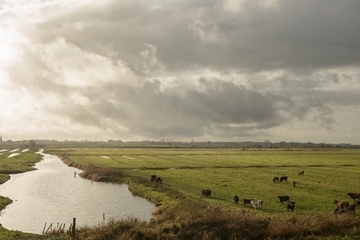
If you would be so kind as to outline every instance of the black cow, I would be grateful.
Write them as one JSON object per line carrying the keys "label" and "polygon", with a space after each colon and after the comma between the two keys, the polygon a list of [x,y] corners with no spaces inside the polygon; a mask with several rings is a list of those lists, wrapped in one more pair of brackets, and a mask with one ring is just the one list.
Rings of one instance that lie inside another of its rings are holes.
{"label": "black cow", "polygon": [[211,195],[211,190],[209,189],[203,189],[202,192],[202,196],[206,197],[210,197]]}
{"label": "black cow", "polygon": [[292,186],[295,187],[296,187],[296,182],[294,181],[292,181]]}
{"label": "black cow", "polygon": [[283,202],[290,200],[290,193],[289,196],[278,196],[280,203],[283,204]]}
{"label": "black cow", "polygon": [[155,181],[156,179],[156,175],[151,175],[151,181]]}
{"label": "black cow", "polygon": [[288,181],[288,177],[286,176],[281,176],[279,180],[279,182],[287,181],[286,182]]}
{"label": "black cow", "polygon": [[280,181],[279,180],[279,177],[275,176],[273,179],[273,183],[276,182]]}
{"label": "black cow", "polygon": [[155,182],[162,183],[162,181],[163,181],[161,177],[157,177],[155,180]]}
{"label": "black cow", "polygon": [[294,211],[295,207],[295,202],[293,202],[289,200],[287,200],[287,210],[290,211],[288,210]]}
{"label": "black cow", "polygon": [[162,179],[160,176],[152,175],[151,176],[151,181],[155,182],[162,183],[163,180]]}
{"label": "black cow", "polygon": [[237,195],[234,195],[234,199],[233,197],[235,204],[238,204],[239,198]]}
{"label": "black cow", "polygon": [[251,201],[254,199],[244,199],[243,201],[243,205],[246,206],[247,204],[251,204]]}

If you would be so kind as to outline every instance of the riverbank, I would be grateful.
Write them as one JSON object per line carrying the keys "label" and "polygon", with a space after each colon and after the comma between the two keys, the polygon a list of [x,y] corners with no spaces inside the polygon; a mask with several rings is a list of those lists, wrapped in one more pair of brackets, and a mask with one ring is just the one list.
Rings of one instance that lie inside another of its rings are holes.
{"label": "riverbank", "polygon": [[[24,173],[25,172],[35,170],[34,165],[40,161],[42,157],[40,154],[36,154],[40,149],[30,149],[17,147],[13,149],[1,149],[0,160],[0,184],[4,183],[10,179],[10,174]],[[4,196],[0,196],[0,210],[3,210],[7,205],[12,203],[12,200]]]}
{"label": "riverbank", "polygon": [[[42,160],[42,156],[36,153],[40,150],[38,149],[30,149],[26,148],[16,147],[17,148],[6,150],[8,149],[1,149],[0,160],[0,184],[4,183],[10,179],[10,174],[15,174],[22,173],[35,170],[34,165]],[[57,235],[46,236],[42,235],[10,230],[5,228],[0,224],[0,239],[8,240],[6,239],[37,240],[45,239],[54,240],[60,240],[67,239],[66,235],[61,236]],[[13,202],[13,200],[5,196],[0,196],[0,212]],[[21,224],[21,221],[18,222]]]}

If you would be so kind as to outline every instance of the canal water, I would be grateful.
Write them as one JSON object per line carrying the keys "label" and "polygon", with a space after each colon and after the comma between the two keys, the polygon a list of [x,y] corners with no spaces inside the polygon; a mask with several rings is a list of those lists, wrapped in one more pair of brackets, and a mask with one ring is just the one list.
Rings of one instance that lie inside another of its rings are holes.
{"label": "canal water", "polygon": [[74,218],[76,218],[76,226],[93,226],[105,223],[112,219],[118,220],[130,217],[134,217],[148,222],[152,217],[152,212],[155,208],[154,204],[141,197],[133,196],[128,189],[128,185],[124,184],[119,184],[95,182],[82,178],[76,174],[82,172],[79,169],[67,166],[56,156],[41,153],[44,158],[34,166],[39,170],[24,173],[11,175],[11,179],[5,183],[0,185],[0,195],[8,197],[13,200],[13,203],[7,206],[0,214],[0,222],[2,226],[8,229],[32,233],[41,233],[52,223],[54,227],[65,223],[65,229],[68,229]]}

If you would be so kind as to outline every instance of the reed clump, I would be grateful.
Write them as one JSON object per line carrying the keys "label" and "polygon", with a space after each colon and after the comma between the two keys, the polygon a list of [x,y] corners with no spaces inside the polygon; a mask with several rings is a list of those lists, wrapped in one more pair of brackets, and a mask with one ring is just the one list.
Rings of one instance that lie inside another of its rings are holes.
{"label": "reed clump", "polygon": [[109,168],[99,167],[93,164],[89,164],[85,166],[81,164],[75,162],[70,159],[65,155],[60,155],[61,160],[66,164],[69,166],[77,168],[82,170],[82,171],[79,175],[84,178],[95,181],[104,181],[102,182],[110,181],[114,178],[123,176],[123,171],[117,168]]}
{"label": "reed clump", "polygon": [[122,171],[120,169],[112,168],[106,168],[98,167],[92,164],[86,165],[88,166],[83,167],[83,172],[79,173],[81,177],[95,181],[110,181],[112,177],[119,177],[123,175]]}

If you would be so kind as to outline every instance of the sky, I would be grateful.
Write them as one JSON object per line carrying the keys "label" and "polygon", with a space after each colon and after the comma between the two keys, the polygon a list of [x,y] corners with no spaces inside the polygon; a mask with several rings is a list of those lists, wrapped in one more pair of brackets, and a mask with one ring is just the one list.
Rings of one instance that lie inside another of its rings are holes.
{"label": "sky", "polygon": [[215,0],[0,0],[0,135],[6,140],[40,139],[105,141],[110,140],[133,141],[169,139],[175,141],[250,141],[336,143],[360,144],[360,1],[356,0]]}

